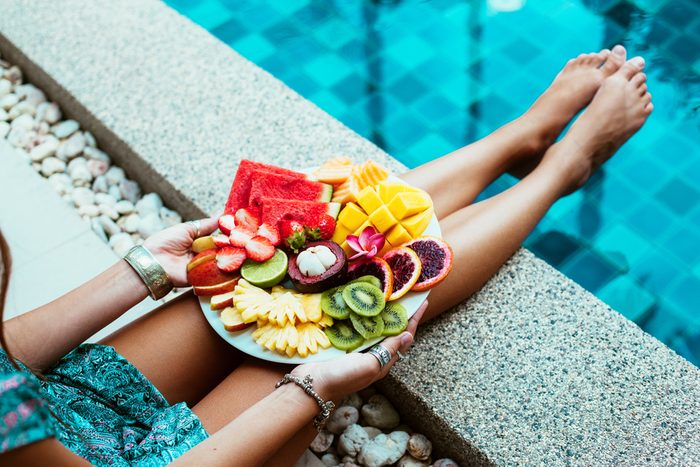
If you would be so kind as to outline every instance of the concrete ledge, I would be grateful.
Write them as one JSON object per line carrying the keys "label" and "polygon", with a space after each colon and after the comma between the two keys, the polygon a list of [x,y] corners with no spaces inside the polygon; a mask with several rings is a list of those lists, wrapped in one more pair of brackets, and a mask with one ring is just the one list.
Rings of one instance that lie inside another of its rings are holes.
{"label": "concrete ledge", "polygon": [[[438,451],[463,463],[504,464],[700,464],[700,371],[576,285],[527,252],[521,251],[474,298],[422,329],[410,359],[397,367],[382,385],[412,423],[436,441]],[[25,69],[31,80],[44,87],[69,113],[73,113],[128,172],[148,190],[159,191],[167,202],[190,217],[222,208],[237,162],[244,156],[289,167],[311,166],[332,155],[347,154],[359,160],[371,157],[399,172],[402,168],[397,162],[160,2],[131,0],[122,2],[65,0],[31,8],[19,0],[0,0],[0,50]]]}

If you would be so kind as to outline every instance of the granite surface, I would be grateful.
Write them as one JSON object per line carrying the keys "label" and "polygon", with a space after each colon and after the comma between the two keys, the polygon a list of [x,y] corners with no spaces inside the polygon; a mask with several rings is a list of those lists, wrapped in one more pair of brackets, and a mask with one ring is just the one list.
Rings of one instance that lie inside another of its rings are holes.
{"label": "granite surface", "polygon": [[[527,252],[522,250],[475,297],[423,328],[408,361],[401,362],[381,386],[399,405],[411,423],[436,441],[437,451],[465,463],[502,464],[700,464],[700,371],[588,293]],[[190,217],[221,209],[238,162],[243,156],[288,167],[308,166],[340,153],[362,160],[371,157],[399,172],[401,165],[183,17],[156,0],[92,1],[65,0],[41,3],[41,8],[30,8],[22,0],[0,0],[0,51],[23,67],[30,79],[42,87],[99,139],[100,144],[146,189],[159,191],[167,202]]]}

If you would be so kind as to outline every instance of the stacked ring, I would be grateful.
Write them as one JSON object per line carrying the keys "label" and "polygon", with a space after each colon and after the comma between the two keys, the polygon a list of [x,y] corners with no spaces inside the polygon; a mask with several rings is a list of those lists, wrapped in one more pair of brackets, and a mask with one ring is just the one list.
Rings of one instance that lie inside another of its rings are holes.
{"label": "stacked ring", "polygon": [[368,353],[374,356],[378,361],[380,365],[380,369],[383,369],[391,360],[391,355],[390,351],[380,344],[376,344],[369,349]]}

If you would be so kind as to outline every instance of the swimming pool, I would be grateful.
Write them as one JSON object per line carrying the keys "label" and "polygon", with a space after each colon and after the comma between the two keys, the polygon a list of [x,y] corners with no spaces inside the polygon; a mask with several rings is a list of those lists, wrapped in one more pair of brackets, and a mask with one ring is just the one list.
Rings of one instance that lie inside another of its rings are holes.
{"label": "swimming pool", "polygon": [[[331,1],[307,0],[167,0],[167,3],[365,137],[376,143],[411,168],[475,140],[522,113],[548,84],[569,57],[621,43],[632,53],[646,56],[649,87],[654,96],[655,110],[648,122],[582,190],[558,202],[525,243],[528,248],[690,360],[700,366],[700,124],[700,4],[691,0],[502,0],[476,1],[438,0]],[[506,175],[486,191],[493,194],[515,182]]]}

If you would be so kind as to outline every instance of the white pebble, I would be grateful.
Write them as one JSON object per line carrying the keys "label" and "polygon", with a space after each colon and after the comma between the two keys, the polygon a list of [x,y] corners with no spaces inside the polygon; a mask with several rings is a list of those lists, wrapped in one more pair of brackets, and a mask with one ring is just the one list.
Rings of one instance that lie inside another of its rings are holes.
{"label": "white pebble", "polygon": [[67,166],[68,167],[68,171],[69,173],[77,167],[81,166],[82,167],[86,167],[87,161],[84,157],[76,157],[69,162]]}
{"label": "white pebble", "polygon": [[120,216],[115,207],[111,205],[105,204],[101,204],[97,207],[99,207],[100,213],[110,218],[111,219],[116,221]]}
{"label": "white pebble", "polygon": [[120,232],[121,230],[117,224],[113,220],[106,216],[102,215],[98,218],[101,225],[108,236],[110,237]]}
{"label": "white pebble", "polygon": [[101,175],[102,176],[97,176],[94,181],[92,187],[93,191],[97,193],[106,193],[109,189],[109,185],[105,176]]}
{"label": "white pebble", "polygon": [[53,103],[49,103],[42,115],[42,120],[50,124],[53,124],[59,121],[62,117],[62,113],[59,106],[55,103],[51,102]]}
{"label": "white pebble", "polygon": [[21,101],[16,105],[9,110],[8,117],[13,120],[21,115],[27,114],[34,118],[36,112],[36,108],[32,104],[28,102]]}
{"label": "white pebble", "polygon": [[363,445],[357,458],[363,466],[370,467],[378,467],[395,463],[403,456],[406,451],[409,436],[406,432],[397,431],[387,435],[381,434],[368,441]]}
{"label": "white pebble", "polygon": [[11,128],[19,128],[27,130],[33,130],[35,125],[34,118],[30,115],[26,114],[22,114],[15,118],[11,123]]}
{"label": "white pebble", "polygon": [[79,165],[75,167],[69,173],[74,182],[80,182],[81,185],[85,184],[89,185],[93,178],[92,174],[85,165]]}
{"label": "white pebble", "polygon": [[[93,147],[88,144],[84,149],[84,153],[86,157],[100,161],[110,164],[111,160],[109,156],[105,153],[99,149],[95,147]],[[84,137],[87,145],[88,139],[89,132],[85,132]]]}
{"label": "white pebble", "polygon": [[87,168],[94,177],[105,174],[109,168],[109,164],[103,161],[94,159],[89,159],[87,163]]}
{"label": "white pebble", "polygon": [[119,188],[122,198],[130,201],[136,203],[141,195],[141,191],[139,185],[134,181],[127,179],[123,179],[119,184]]}
{"label": "white pebble", "polygon": [[94,137],[91,132],[86,131],[84,135],[85,136],[86,144],[90,147],[96,147],[96,141]]}
{"label": "white pebble", "polygon": [[361,412],[364,420],[370,425],[382,429],[392,429],[398,426],[400,422],[400,418],[398,413],[385,396],[377,394],[369,398],[366,404],[362,407]]}
{"label": "white pebble", "polygon": [[69,119],[56,124],[51,129],[55,136],[61,139],[66,138],[72,134],[79,129],[79,124],[76,120]]}
{"label": "white pebble", "polygon": [[69,138],[62,142],[57,151],[60,155],[68,159],[70,159],[76,156],[82,152],[85,146],[85,141],[82,132],[74,132]]}
{"label": "white pebble", "polygon": [[163,222],[165,228],[181,223],[183,218],[176,212],[172,210],[165,207],[160,208],[160,217]]}
{"label": "white pebble", "polygon": [[99,215],[100,213],[100,209],[95,205],[85,205],[79,207],[78,212],[81,216],[85,216],[86,215],[90,217],[95,217]]}
{"label": "white pebble", "polygon": [[160,197],[157,193],[148,193],[143,196],[136,204],[136,210],[141,216],[145,216],[149,214],[159,214],[160,210],[163,206],[163,203]]}
{"label": "white pebble", "polygon": [[4,96],[9,94],[12,90],[12,84],[9,80],[5,79],[0,79],[0,98],[4,97]]}
{"label": "white pebble", "polygon": [[31,165],[34,170],[38,172],[40,172],[42,167],[41,163],[37,162],[32,162]]}
{"label": "white pebble", "polygon": [[99,219],[95,218],[91,220],[91,226],[93,231],[106,243],[107,243],[109,239],[108,238],[103,228]]}
{"label": "white pebble", "polygon": [[52,136],[48,136],[42,143],[35,147],[31,149],[30,154],[31,160],[39,162],[48,157],[54,155],[59,145],[58,139]]}
{"label": "white pebble", "polygon": [[131,202],[127,200],[122,200],[117,202],[115,206],[117,211],[121,214],[129,214],[133,212],[135,208],[134,204]]}
{"label": "white pebble", "polygon": [[113,250],[118,256],[122,257],[136,244],[129,234],[123,233],[118,233],[110,238],[109,243]]}
{"label": "white pebble", "polygon": [[112,186],[110,187],[109,187],[107,192],[117,200],[121,200],[122,199],[121,194],[121,192],[118,186]]}
{"label": "white pebble", "polygon": [[359,424],[352,424],[346,428],[339,438],[338,445],[339,452],[349,455],[354,457],[358,455],[362,447],[369,439],[367,432]]}
{"label": "white pebble", "polygon": [[94,204],[95,196],[93,192],[88,188],[83,187],[79,187],[74,189],[72,194],[73,200],[78,207],[90,204]]}
{"label": "white pebble", "polygon": [[66,168],[66,163],[54,157],[48,157],[43,160],[41,164],[41,172],[44,176],[48,177],[56,173],[60,172],[64,172]]}
{"label": "white pebble", "polygon": [[4,121],[0,121],[0,138],[3,138],[9,133],[10,129],[10,124]]}
{"label": "white pebble", "polygon": [[143,238],[147,238],[163,229],[163,225],[158,215],[156,214],[149,214],[141,219],[139,225],[138,232]]}
{"label": "white pebble", "polygon": [[134,233],[138,231],[141,219],[138,214],[131,214],[122,218],[123,220],[122,227],[125,231],[130,233]]}
{"label": "white pebble", "polygon": [[408,452],[415,458],[419,460],[427,460],[430,456],[432,452],[432,444],[427,437],[421,434],[415,434],[411,435],[408,441],[407,448]]}
{"label": "white pebble", "polygon": [[21,99],[35,107],[42,103],[46,101],[46,97],[42,91],[32,84],[26,84],[20,85],[15,88],[15,92],[18,96]]}
{"label": "white pebble", "polygon": [[33,139],[34,135],[32,131],[26,129],[19,127],[21,128],[11,128],[7,137],[8,142],[14,146],[18,148],[27,148],[31,143]]}
{"label": "white pebble", "polygon": [[1,108],[0,109],[0,121],[7,121],[9,118],[8,112]]}
{"label": "white pebble", "polygon": [[107,180],[110,185],[116,185],[120,182],[125,179],[125,174],[122,168],[116,166],[112,166],[105,174]]}
{"label": "white pebble", "polygon": [[115,206],[115,205],[117,201],[110,195],[107,193],[99,192],[95,194],[95,202],[98,204],[105,204],[111,206]]}
{"label": "white pebble", "polygon": [[16,85],[21,83],[23,76],[20,68],[16,66],[13,66],[5,70],[4,77],[12,83]]}
{"label": "white pebble", "polygon": [[326,466],[330,467],[334,467],[340,465],[340,461],[336,455],[331,453],[327,453],[327,454],[322,455],[321,460]]}
{"label": "white pebble", "polygon": [[15,94],[8,94],[0,98],[0,108],[3,108],[4,110],[8,110],[18,103],[19,99],[17,95]]}
{"label": "white pebble", "polygon": [[414,458],[409,454],[405,454],[397,463],[397,467],[427,467],[430,465],[426,462]]}
{"label": "white pebble", "polygon": [[48,123],[44,121],[41,121],[36,124],[37,130],[36,130],[38,134],[42,135],[48,135],[50,130]]}
{"label": "white pebble", "polygon": [[64,173],[55,173],[48,177],[48,181],[54,188],[58,193],[62,195],[67,193],[71,193],[73,189],[70,177]]}

